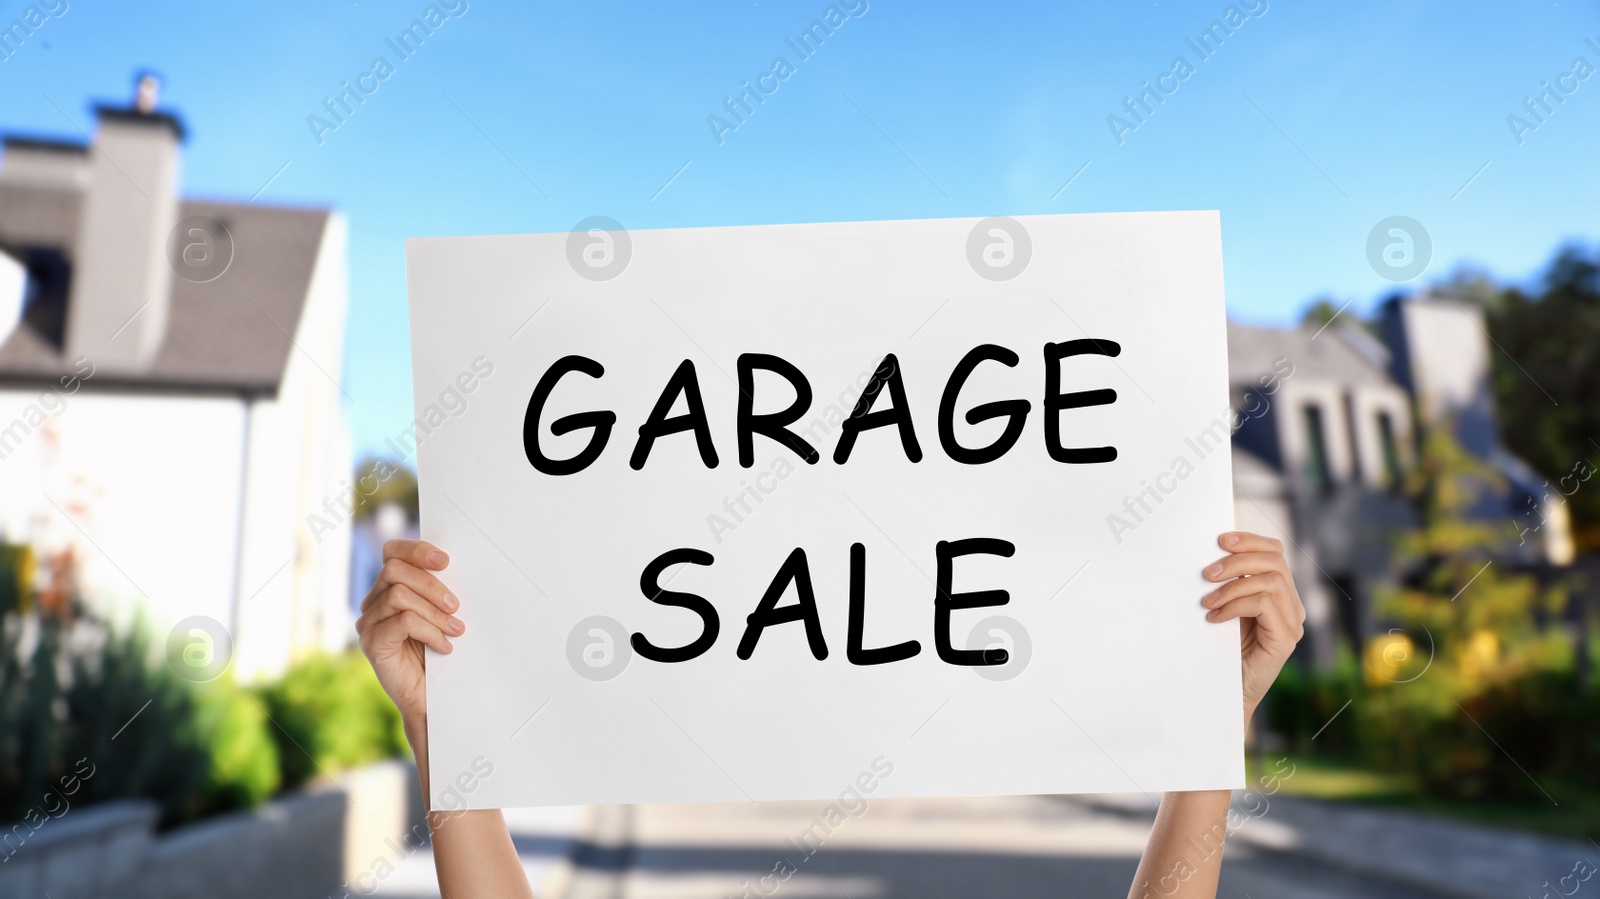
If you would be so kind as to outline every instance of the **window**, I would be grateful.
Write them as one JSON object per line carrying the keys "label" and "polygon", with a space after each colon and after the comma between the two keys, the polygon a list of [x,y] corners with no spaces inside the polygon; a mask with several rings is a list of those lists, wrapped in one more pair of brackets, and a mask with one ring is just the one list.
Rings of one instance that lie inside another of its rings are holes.
{"label": "window", "polygon": [[1332,488],[1332,483],[1321,409],[1315,405],[1306,405],[1303,412],[1306,432],[1307,449],[1305,474],[1308,481],[1314,489],[1323,494],[1330,492]]}
{"label": "window", "polygon": [[1390,489],[1398,488],[1401,477],[1400,459],[1391,416],[1386,411],[1377,414],[1377,427],[1383,460],[1384,486]]}

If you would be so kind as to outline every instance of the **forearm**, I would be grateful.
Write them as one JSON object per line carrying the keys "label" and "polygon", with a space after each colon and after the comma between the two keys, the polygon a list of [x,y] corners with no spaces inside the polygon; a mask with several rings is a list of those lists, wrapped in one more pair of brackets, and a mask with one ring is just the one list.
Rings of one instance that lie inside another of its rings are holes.
{"label": "forearm", "polygon": [[1219,876],[1231,794],[1226,790],[1211,791],[1173,792],[1164,793],[1156,819],[1129,893],[1130,898],[1196,899],[1215,896]]}
{"label": "forearm", "polygon": [[[1129,894],[1129,899],[1214,899],[1217,890],[1225,839],[1227,835],[1231,790],[1168,792],[1164,794]],[[1247,703],[1243,713],[1246,731],[1254,711],[1254,706]]]}
{"label": "forearm", "polygon": [[[434,861],[441,893],[454,899],[473,899],[477,897],[523,897],[531,899],[533,895],[500,809],[428,812],[427,818],[432,840]],[[426,719],[406,722],[405,731],[414,753],[424,802],[431,804],[426,728]]]}

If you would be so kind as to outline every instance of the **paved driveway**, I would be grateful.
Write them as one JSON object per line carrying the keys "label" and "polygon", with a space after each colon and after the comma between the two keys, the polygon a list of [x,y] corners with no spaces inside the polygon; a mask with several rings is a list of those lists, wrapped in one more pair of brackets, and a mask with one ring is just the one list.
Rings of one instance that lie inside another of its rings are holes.
{"label": "paved driveway", "polygon": [[[818,846],[814,825],[826,806],[822,803],[786,803],[642,806],[630,810],[631,844],[607,860],[622,872],[619,896],[629,899],[704,899],[765,893],[786,899],[908,897],[1125,896],[1149,827],[1149,811],[1119,812],[1068,797],[1005,797],[937,800],[874,800],[856,817],[845,817]],[[1383,899],[1429,895],[1298,858],[1255,850],[1239,842],[1228,844],[1220,896],[1271,899],[1356,896]],[[786,880],[759,882],[784,864],[794,869]]]}

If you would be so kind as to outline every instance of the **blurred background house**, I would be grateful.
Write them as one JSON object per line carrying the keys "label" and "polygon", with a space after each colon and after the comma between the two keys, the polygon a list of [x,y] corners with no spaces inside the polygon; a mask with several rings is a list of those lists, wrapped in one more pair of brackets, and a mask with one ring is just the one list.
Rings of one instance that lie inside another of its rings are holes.
{"label": "blurred background house", "polygon": [[[146,75],[131,105],[99,105],[94,136],[5,136],[0,168],[0,460],[0,541],[33,548],[40,605],[67,616],[80,601],[94,615],[125,623],[139,616],[158,636],[189,616],[208,616],[233,634],[235,673],[247,679],[279,673],[300,653],[346,645],[351,621],[346,601],[350,551],[349,516],[328,518],[327,499],[343,503],[349,491],[351,449],[340,379],[347,300],[346,225],[333,211],[181,197],[182,121],[157,103],[158,82]],[[335,524],[312,533],[310,515]]]}
{"label": "blurred background house", "polygon": [[1530,569],[1570,564],[1574,551],[1566,504],[1557,500],[1546,479],[1509,451],[1501,438],[1491,380],[1489,337],[1480,308],[1445,295],[1393,296],[1381,305],[1375,328],[1347,320],[1284,329],[1229,323],[1230,380],[1239,422],[1233,440],[1236,520],[1243,529],[1275,535],[1285,542],[1307,615],[1307,637],[1300,650],[1317,668],[1331,667],[1339,645],[1358,652],[1382,627],[1373,602],[1378,589],[1394,585],[1396,539],[1419,524],[1414,502],[1402,492],[1406,475],[1415,465],[1421,429],[1439,426],[1504,479],[1505,491],[1483,497],[1474,512],[1478,520],[1503,528],[1522,518],[1536,517],[1524,539],[1510,543],[1498,561]]}

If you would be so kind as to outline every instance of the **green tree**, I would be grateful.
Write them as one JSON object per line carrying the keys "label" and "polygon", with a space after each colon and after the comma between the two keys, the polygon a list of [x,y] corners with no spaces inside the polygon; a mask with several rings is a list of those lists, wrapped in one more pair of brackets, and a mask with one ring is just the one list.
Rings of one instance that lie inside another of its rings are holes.
{"label": "green tree", "polygon": [[1588,483],[1600,461],[1600,365],[1600,251],[1592,255],[1579,246],[1567,246],[1555,256],[1536,295],[1514,288],[1503,291],[1496,301],[1487,305],[1489,330],[1500,351],[1492,350],[1493,379],[1503,436],[1510,449],[1550,478],[1550,491],[1565,494],[1580,551],[1600,551],[1600,482]]}
{"label": "green tree", "polygon": [[415,521],[419,518],[419,505],[417,479],[413,471],[400,463],[389,460],[369,457],[358,466],[356,479],[352,486],[355,517],[360,519],[373,515],[385,503],[395,503],[407,511],[410,520]]}
{"label": "green tree", "polygon": [[1338,313],[1341,305],[1335,302],[1332,298],[1324,296],[1315,300],[1304,309],[1301,318],[1301,324],[1320,327],[1333,320]]}

